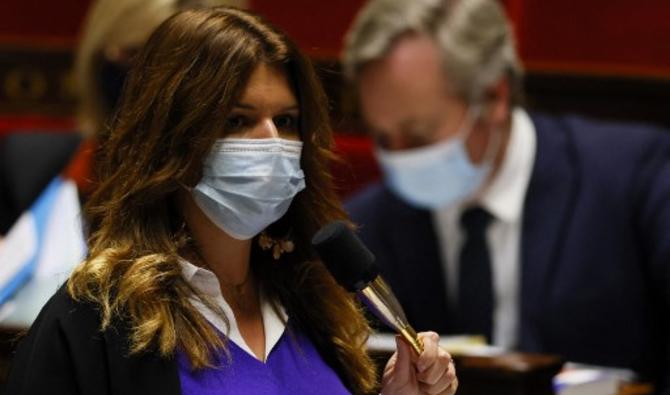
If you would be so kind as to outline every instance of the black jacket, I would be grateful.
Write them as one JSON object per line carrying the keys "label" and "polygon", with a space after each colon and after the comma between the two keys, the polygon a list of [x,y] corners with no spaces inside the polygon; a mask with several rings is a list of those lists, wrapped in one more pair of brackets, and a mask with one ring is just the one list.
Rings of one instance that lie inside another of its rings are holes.
{"label": "black jacket", "polygon": [[27,395],[38,394],[65,395],[148,394],[177,395],[181,392],[176,361],[172,359],[161,358],[155,353],[147,353],[137,356],[128,356],[128,329],[121,323],[101,333],[99,312],[92,304],[75,302],[67,293],[66,287],[62,287],[45,306],[27,334],[18,347],[9,376],[5,393],[9,395]]}

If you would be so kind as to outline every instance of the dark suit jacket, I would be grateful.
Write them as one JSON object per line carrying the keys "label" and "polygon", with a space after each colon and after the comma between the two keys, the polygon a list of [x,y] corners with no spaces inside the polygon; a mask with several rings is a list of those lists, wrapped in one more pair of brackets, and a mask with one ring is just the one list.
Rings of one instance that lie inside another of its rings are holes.
{"label": "dark suit jacket", "polygon": [[[557,353],[572,361],[631,368],[664,386],[670,371],[670,134],[646,126],[597,123],[576,117],[557,118],[539,115],[531,117],[537,132],[537,154],[525,200],[520,248],[521,276],[519,349],[530,352]],[[376,184],[348,201],[347,207],[353,220],[360,225],[360,235],[377,257],[383,273],[407,311],[408,319],[419,329],[450,333],[451,319],[448,314],[442,260],[430,212],[410,207],[392,195],[384,185]]]}
{"label": "dark suit jacket", "polygon": [[128,356],[128,344],[129,332],[127,326],[117,322],[114,326],[103,332],[100,331],[100,314],[93,304],[76,302],[70,298],[64,286],[47,303],[26,336],[20,343],[13,361],[5,391],[6,395],[71,394],[121,395],[144,394],[179,395],[181,391],[176,362],[171,358],[161,358],[155,351],[138,355]]}
{"label": "dark suit jacket", "polygon": [[78,133],[39,131],[22,131],[11,133],[0,138],[0,235],[6,233],[17,219],[34,201],[54,177],[60,173],[69,161],[82,141],[82,137]]}

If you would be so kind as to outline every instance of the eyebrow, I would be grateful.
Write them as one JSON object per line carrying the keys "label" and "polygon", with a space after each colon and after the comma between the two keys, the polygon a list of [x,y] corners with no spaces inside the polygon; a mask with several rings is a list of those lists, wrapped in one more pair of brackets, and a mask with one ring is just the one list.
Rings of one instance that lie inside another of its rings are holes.
{"label": "eyebrow", "polygon": [[[236,103],[233,108],[238,108],[248,110],[256,110],[256,107],[250,104],[240,103]],[[279,112],[299,111],[300,107],[296,104],[281,109]]]}
{"label": "eyebrow", "polygon": [[418,126],[420,127],[424,127],[434,122],[430,121],[427,121],[423,119],[408,118],[410,119],[406,119],[399,123],[400,128],[406,130],[410,129],[414,129]]}

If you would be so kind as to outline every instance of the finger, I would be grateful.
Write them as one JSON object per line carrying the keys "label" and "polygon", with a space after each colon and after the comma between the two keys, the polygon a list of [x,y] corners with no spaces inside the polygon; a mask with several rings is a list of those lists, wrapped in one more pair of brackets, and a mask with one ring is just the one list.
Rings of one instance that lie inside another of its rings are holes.
{"label": "finger", "polygon": [[420,387],[423,393],[430,394],[430,395],[437,394],[451,394],[455,393],[458,383],[455,371],[455,367],[452,362],[448,362],[448,367],[442,374],[438,379],[438,380],[431,384],[425,383],[420,383]]}
{"label": "finger", "polygon": [[438,351],[439,346],[438,344],[439,340],[439,336],[434,332],[423,332],[418,335],[423,343],[423,352],[417,357],[416,363],[417,371],[421,373],[425,372],[431,368],[437,361]]}
{"label": "finger", "polygon": [[455,365],[452,358],[450,364],[449,369],[446,375],[448,380],[450,380],[450,383],[446,390],[440,395],[454,395],[458,388],[459,383],[456,371]]}
{"label": "finger", "polygon": [[395,366],[397,357],[397,353],[396,351],[388,360],[384,370],[384,376],[385,376],[393,370]]}
{"label": "finger", "polygon": [[418,381],[430,385],[434,385],[447,374],[452,366],[452,359],[449,353],[441,347],[437,347],[437,355],[432,365],[424,371],[417,374]]}
{"label": "finger", "polygon": [[411,380],[414,371],[414,367],[411,360],[411,351],[408,344],[399,336],[395,336],[397,351],[393,375],[393,380],[398,383],[405,383]]}
{"label": "finger", "polygon": [[457,391],[459,383],[457,378],[455,378],[453,382],[446,388],[448,389],[437,395],[454,395]]}
{"label": "finger", "polygon": [[419,383],[419,387],[422,394],[435,395],[444,393],[449,387],[451,383],[443,376],[439,381],[434,384],[430,385],[425,383]]}
{"label": "finger", "polygon": [[454,395],[456,392],[458,388],[459,384],[458,378],[456,377],[454,377],[454,378],[450,385],[449,386],[442,395]]}

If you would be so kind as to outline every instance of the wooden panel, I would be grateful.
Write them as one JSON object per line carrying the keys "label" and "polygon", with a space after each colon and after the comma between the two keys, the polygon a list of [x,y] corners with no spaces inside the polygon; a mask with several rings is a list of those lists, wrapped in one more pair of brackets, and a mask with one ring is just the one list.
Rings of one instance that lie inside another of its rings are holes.
{"label": "wooden panel", "polygon": [[528,108],[537,110],[556,113],[573,112],[593,117],[616,121],[631,121],[657,124],[670,129],[670,114],[667,109],[670,102],[670,80],[666,79],[642,78],[619,76],[603,76],[576,74],[536,72],[529,72],[525,80],[525,87]]}
{"label": "wooden panel", "polygon": [[250,8],[264,16],[270,21],[286,31],[298,44],[302,49],[312,56],[321,59],[337,59],[342,49],[343,38],[355,14],[365,1],[361,0],[318,1],[306,0],[278,1],[274,0],[250,0]]}
{"label": "wooden panel", "polygon": [[52,43],[60,43],[73,44],[78,33],[90,0],[62,0],[54,1],[32,0],[1,0],[0,5],[0,42],[25,43],[48,45]]}
{"label": "wooden panel", "polygon": [[6,47],[0,46],[0,99],[0,113],[7,114],[24,114],[28,113],[37,114],[64,115],[72,114],[74,109],[74,96],[71,70],[72,64],[72,51],[68,49],[41,49],[22,47]]}
{"label": "wooden panel", "polygon": [[528,69],[535,70],[577,72],[587,74],[609,74],[670,77],[670,2],[666,0],[641,0],[632,2],[627,0],[544,0],[540,1],[526,0],[506,0],[514,20],[519,39],[521,56]]}
{"label": "wooden panel", "polygon": [[[666,0],[642,0],[632,3],[621,0],[593,0],[586,2],[571,0],[501,0],[515,23],[521,53],[530,72],[527,87],[532,104],[541,109],[582,111],[597,116],[653,121],[668,125],[670,120],[662,104],[667,103],[670,80],[670,22],[670,2]],[[65,0],[57,2],[39,2],[35,0],[2,0],[0,4],[0,114],[41,114],[72,115],[73,109],[69,72],[74,45],[80,21],[90,0]],[[341,104],[352,106],[342,94],[342,83],[337,59],[342,47],[342,38],[363,0],[346,0],[335,2],[251,0],[249,6],[287,31],[309,54],[316,58],[331,101],[335,120],[342,120]],[[348,129],[350,125],[336,123],[336,130]],[[14,42],[1,44],[11,38]]]}

